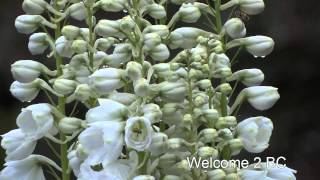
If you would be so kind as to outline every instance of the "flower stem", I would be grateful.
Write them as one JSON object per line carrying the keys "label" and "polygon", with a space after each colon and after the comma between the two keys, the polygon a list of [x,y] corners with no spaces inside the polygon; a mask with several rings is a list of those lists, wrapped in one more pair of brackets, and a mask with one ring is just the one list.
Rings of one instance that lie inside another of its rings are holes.
{"label": "flower stem", "polygon": [[[68,145],[66,144],[61,144],[60,147],[60,156],[62,172],[62,180],[69,180],[70,178],[68,171],[68,160],[67,155]],[[62,57],[57,54],[55,54],[56,65],[57,71],[57,75],[58,77],[62,75],[63,74],[62,65],[63,64]],[[65,114],[65,97],[59,97],[58,100],[58,104],[57,109],[63,114]],[[59,38],[61,35],[61,24],[58,22],[56,23],[57,27],[54,32],[55,36],[55,39]],[[60,133],[60,138],[63,142],[66,138],[66,137],[61,131]],[[55,4],[55,8],[59,8],[56,6]]]}

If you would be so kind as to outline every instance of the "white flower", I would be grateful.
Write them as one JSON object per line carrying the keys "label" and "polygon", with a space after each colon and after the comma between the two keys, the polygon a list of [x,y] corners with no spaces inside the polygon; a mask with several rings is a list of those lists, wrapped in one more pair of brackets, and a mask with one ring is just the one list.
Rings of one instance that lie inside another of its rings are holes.
{"label": "white flower", "polygon": [[241,180],[296,180],[295,174],[297,171],[290,168],[284,166],[280,164],[276,164],[269,162],[268,163],[262,162],[263,163],[249,165],[249,168],[243,169],[240,170],[239,173]]}
{"label": "white flower", "polygon": [[12,130],[5,134],[0,137],[2,137],[1,144],[2,148],[6,150],[6,161],[18,160],[23,159],[32,154],[36,146],[36,141],[30,139],[20,130],[22,129],[14,129],[16,130]]}
{"label": "white flower", "polygon": [[232,76],[227,78],[228,81],[232,81],[236,80],[241,81],[244,85],[249,86],[256,86],[260,85],[263,81],[264,80],[264,76],[263,72],[259,69],[244,69],[233,73]]}
{"label": "white flower", "polygon": [[72,47],[72,41],[67,40],[66,37],[62,36],[60,37],[56,40],[55,45],[57,53],[63,57],[66,57],[71,58],[74,53],[76,53],[72,50],[71,45]]}
{"label": "white flower", "polygon": [[152,130],[153,132],[151,125],[150,120],[145,118],[146,117],[132,117],[127,120],[125,128],[125,141],[128,147],[132,148],[138,151],[143,151],[149,147],[151,143],[152,137]]}
{"label": "white flower", "polygon": [[35,33],[31,35],[29,39],[28,48],[32,55],[36,55],[43,54],[45,50],[49,47],[48,35],[45,33]]}
{"label": "white flower", "polygon": [[92,169],[89,164],[84,163],[82,164],[80,169],[80,173],[78,177],[78,180],[90,180],[88,179],[97,180],[126,180],[130,179],[130,174],[132,167],[129,165],[120,161],[116,161],[106,165],[101,171],[96,171]]}
{"label": "white flower", "polygon": [[61,97],[61,95],[60,94],[55,92],[46,82],[41,79],[37,79],[29,83],[21,83],[17,81],[15,81],[11,84],[10,89],[11,94],[18,99],[23,102],[28,101],[28,102],[31,101],[36,98],[36,97],[41,89],[47,90],[57,96]]}
{"label": "white flower", "polygon": [[233,112],[237,106],[243,102],[245,100],[247,100],[250,104],[252,106],[256,109],[261,111],[266,110],[270,108],[277,102],[280,97],[279,92],[278,94],[277,88],[269,86],[251,86],[253,87],[249,87],[242,90],[236,99],[234,104],[232,106],[230,111]]}
{"label": "white flower", "polygon": [[10,91],[13,96],[23,102],[29,102],[35,99],[39,93],[40,89],[39,85],[38,83],[34,81],[29,83],[21,83],[17,81],[14,81],[11,85],[10,87]]}
{"label": "white flower", "polygon": [[39,15],[21,15],[17,17],[15,21],[15,26],[18,32],[21,33],[26,34],[30,34],[37,30],[41,25],[47,26],[53,29],[57,28],[56,27],[56,25],[49,22]]}
{"label": "white flower", "polygon": [[41,138],[50,132],[54,126],[54,118],[51,112],[51,108],[49,104],[41,103],[43,104],[36,104],[28,106],[27,108],[23,108],[21,113],[18,115],[17,119],[17,123],[18,127],[22,130],[22,132],[26,134],[30,139],[37,140]]}
{"label": "white flower", "polygon": [[249,15],[255,15],[260,13],[264,10],[265,6],[264,1],[262,0],[238,0],[240,7],[241,10],[245,12]]}
{"label": "white flower", "polygon": [[88,111],[86,115],[86,120],[90,123],[102,121],[121,121],[125,119],[127,115],[128,111],[127,107],[122,104],[112,100],[106,99],[99,99],[99,102],[100,106],[93,108]]}
{"label": "white flower", "polygon": [[273,126],[273,124],[271,120],[265,117],[253,117],[244,120],[237,125],[237,131],[240,139],[242,139],[244,147],[246,150],[252,153],[259,153],[265,150],[269,145],[269,141],[272,134]]}
{"label": "white flower", "polygon": [[245,46],[246,50],[251,54],[256,57],[264,57],[268,55],[272,52],[274,48],[274,44],[275,44],[272,38],[258,35],[259,36],[252,36],[244,38],[236,39],[228,43],[227,46],[228,49],[238,46]]}
{"label": "white flower", "polygon": [[150,175],[140,175],[135,177],[134,176],[133,180],[155,180],[155,177],[154,177]]}
{"label": "white flower", "polygon": [[26,180],[45,180],[45,178],[41,165],[46,163],[47,164],[51,165],[56,168],[56,169],[61,170],[53,161],[43,156],[37,155],[30,155],[30,156],[24,159],[15,161],[11,161],[4,164],[6,166],[0,173],[0,179],[3,180],[21,179]]}
{"label": "white flower", "polygon": [[56,71],[50,71],[47,67],[40,63],[32,60],[20,60],[18,61],[17,61],[11,65],[11,71],[14,78],[16,80],[22,83],[28,83],[34,80],[40,76],[42,72],[43,73],[44,73],[51,76],[55,76],[56,75]]}
{"label": "white flower", "polygon": [[238,5],[240,6],[240,10],[244,12],[249,15],[255,15],[261,13],[264,9],[265,7],[264,0],[231,0],[226,3],[222,5],[221,6],[221,10],[227,10],[225,9],[235,6],[233,5]]}
{"label": "white flower", "polygon": [[193,48],[195,45],[196,47],[196,41],[199,36],[205,36],[209,34],[209,33],[200,29],[191,27],[180,27],[182,28],[178,28],[171,32],[170,37],[170,43],[169,45],[171,49],[181,48],[186,49]]}
{"label": "white flower", "polygon": [[76,177],[77,175],[77,178],[80,172],[80,169],[81,165],[85,160],[87,158],[87,154],[85,153],[81,144],[78,144],[76,148],[76,149],[70,151],[67,156],[69,161],[69,165],[73,171]]}
{"label": "white flower", "polygon": [[92,87],[101,95],[110,93],[111,92],[124,86],[124,82],[121,80],[124,74],[124,70],[113,68],[105,68],[95,71],[89,78],[89,82]]}
{"label": "white flower", "polygon": [[110,94],[109,94],[108,98],[111,100],[118,102],[127,106],[128,106],[134,102],[137,98],[137,96],[133,94],[129,93],[121,93],[115,92]]}
{"label": "white flower", "polygon": [[122,123],[113,121],[100,121],[102,122],[97,122],[90,124],[90,126],[79,135],[79,141],[83,148],[84,152],[88,154],[88,158],[84,161],[90,165],[95,165],[100,164],[105,165],[110,163],[118,159],[122,151],[123,145],[123,137],[122,132],[123,128]]}
{"label": "white flower", "polygon": [[225,30],[228,35],[233,39],[241,38],[245,36],[246,34],[246,28],[244,24],[241,19],[237,18],[231,18],[233,19],[229,19],[224,25]]}

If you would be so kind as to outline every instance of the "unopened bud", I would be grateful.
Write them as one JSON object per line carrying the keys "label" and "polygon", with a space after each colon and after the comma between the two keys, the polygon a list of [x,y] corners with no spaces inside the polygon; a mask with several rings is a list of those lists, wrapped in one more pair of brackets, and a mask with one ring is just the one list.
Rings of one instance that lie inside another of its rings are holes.
{"label": "unopened bud", "polygon": [[215,141],[218,136],[218,134],[216,130],[217,129],[210,128],[206,128],[208,129],[203,129],[199,134],[199,140],[203,142],[204,143],[210,143]]}
{"label": "unopened bud", "polygon": [[210,158],[215,159],[217,158],[219,154],[218,150],[214,149],[216,148],[206,146],[204,147],[202,147],[198,149],[198,156],[204,158]]}
{"label": "unopened bud", "polygon": [[161,19],[165,17],[166,17],[166,12],[165,8],[161,5],[154,3],[150,5],[149,5],[146,7],[147,11],[148,14],[155,19]]}
{"label": "unopened bud", "polygon": [[79,128],[80,130],[83,122],[85,122],[80,119],[71,117],[66,117],[62,119],[59,122],[58,127],[59,125],[59,131],[60,129],[63,133],[70,134],[71,134],[79,130]]}
{"label": "unopened bud", "polygon": [[261,84],[264,79],[264,75],[262,71],[259,69],[242,69],[244,70],[240,70],[234,73],[228,79],[227,77],[227,81],[232,81],[236,80],[241,81],[244,85],[249,86],[256,86]]}
{"label": "unopened bud", "polygon": [[48,35],[45,33],[35,33],[31,35],[29,39],[28,48],[32,55],[38,55],[44,53],[44,52],[49,46]]}
{"label": "unopened bud", "polygon": [[194,23],[198,21],[201,16],[201,14],[200,9],[191,3],[187,3],[189,4],[182,4],[181,8],[179,10],[179,16],[182,21],[188,23]]}
{"label": "unopened bud", "polygon": [[142,78],[143,69],[142,68],[141,64],[134,61],[131,61],[127,63],[126,68],[126,76],[132,80],[133,81],[135,81],[141,78]]}
{"label": "unopened bud", "polygon": [[86,19],[88,15],[87,16],[87,11],[85,6],[83,2],[79,2],[79,3],[72,4],[68,9],[67,11],[70,16],[74,19],[79,20],[77,21],[82,21]]}
{"label": "unopened bud", "polygon": [[220,117],[216,123],[215,122],[215,126],[219,129],[227,128],[231,127],[235,127],[237,125],[237,121],[235,117],[233,116],[227,116],[225,117]]}
{"label": "unopened bud", "polygon": [[64,37],[65,35],[65,38],[69,40],[73,40],[77,38],[80,34],[80,28],[76,27],[77,26],[68,25],[63,27],[61,32]]}
{"label": "unopened bud", "polygon": [[221,169],[216,169],[211,171],[210,171],[207,173],[208,177],[209,180],[224,180],[226,176],[226,173]]}
{"label": "unopened bud", "polygon": [[245,36],[246,34],[246,29],[244,24],[241,19],[237,18],[232,18],[227,21],[224,26],[226,33],[233,39],[241,38]]}
{"label": "unopened bud", "polygon": [[58,79],[54,81],[53,87],[55,91],[61,94],[66,95],[73,93],[77,86],[77,85],[76,81],[71,80],[67,79]]}

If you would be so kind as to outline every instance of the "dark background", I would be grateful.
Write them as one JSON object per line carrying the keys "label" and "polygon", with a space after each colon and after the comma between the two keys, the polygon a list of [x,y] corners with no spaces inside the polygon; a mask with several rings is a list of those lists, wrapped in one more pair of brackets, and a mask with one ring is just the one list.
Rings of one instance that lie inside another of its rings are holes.
{"label": "dark background", "polygon": [[[318,85],[320,78],[319,60],[320,50],[320,20],[319,16],[320,8],[320,2],[317,0],[309,0],[305,1],[295,0],[283,0],[279,1],[266,1],[267,6],[265,12],[260,15],[251,17],[247,23],[246,21],[248,35],[266,35],[274,38],[276,45],[274,52],[265,59],[255,59],[246,53],[242,53],[240,62],[236,65],[235,69],[256,67],[263,70],[266,76],[264,84],[278,87],[281,95],[281,100],[272,109],[262,113],[254,111],[248,106],[243,107],[240,114],[243,118],[256,115],[263,115],[272,119],[275,127],[269,149],[262,153],[261,157],[272,156],[276,157],[284,155],[287,159],[286,164],[292,168],[298,170],[297,179],[312,180],[318,180],[320,177],[319,173],[320,165],[320,141],[319,94]],[[13,80],[10,71],[10,64],[19,59],[34,59],[27,50],[27,36],[17,33],[14,27],[14,21],[17,15],[23,14],[21,7],[21,1],[11,0],[1,0],[0,5],[0,100],[0,134],[4,134],[10,130],[16,128],[15,122],[16,116],[20,113],[20,108],[29,105],[26,103],[21,103],[10,95],[9,87]],[[4,153],[2,149],[0,151],[0,167],[3,163]],[[245,156],[248,160],[252,161],[255,155]],[[53,62],[46,62],[41,60],[47,64]],[[243,153],[243,156],[248,154]]]}

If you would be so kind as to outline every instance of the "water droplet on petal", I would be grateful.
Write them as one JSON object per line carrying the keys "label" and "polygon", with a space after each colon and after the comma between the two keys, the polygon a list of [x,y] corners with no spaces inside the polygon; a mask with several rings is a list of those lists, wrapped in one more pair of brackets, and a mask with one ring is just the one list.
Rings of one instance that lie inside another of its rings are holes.
{"label": "water droplet on petal", "polygon": [[254,58],[258,58],[258,56],[254,56]]}
{"label": "water droplet on petal", "polygon": [[261,58],[265,58],[267,56],[261,56]]}

